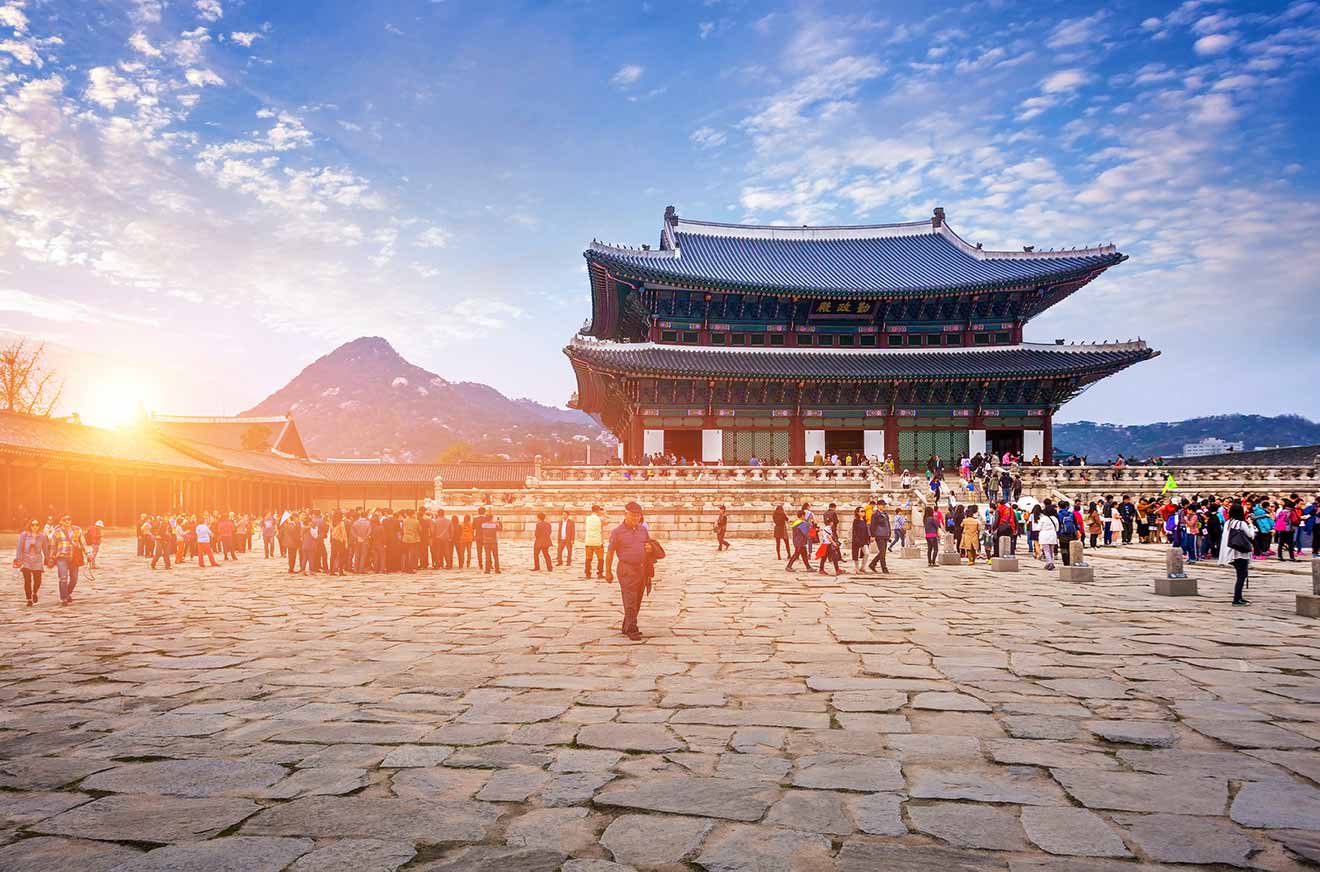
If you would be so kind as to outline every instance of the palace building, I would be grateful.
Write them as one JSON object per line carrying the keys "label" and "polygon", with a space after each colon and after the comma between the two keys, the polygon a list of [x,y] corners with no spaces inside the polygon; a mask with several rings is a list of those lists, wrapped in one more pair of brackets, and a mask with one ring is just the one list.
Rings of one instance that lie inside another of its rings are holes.
{"label": "palace building", "polygon": [[621,439],[621,458],[632,464],[658,451],[710,462],[739,463],[751,457],[809,463],[816,452],[894,457],[901,466],[917,469],[931,453],[948,459],[980,451],[1011,451],[1048,462],[1052,459],[1051,420],[1062,404],[1099,379],[1158,354],[1143,342],[1080,344],[1023,342],[1024,324],[1127,258],[1112,245],[1057,251],[991,251],[964,241],[947,225],[942,207],[928,221],[883,225],[824,227],[747,226],[681,219],[671,206],[665,212],[658,247],[630,248],[593,242],[585,253],[592,292],[592,319],[565,349],[579,384],[572,406],[597,416]]}

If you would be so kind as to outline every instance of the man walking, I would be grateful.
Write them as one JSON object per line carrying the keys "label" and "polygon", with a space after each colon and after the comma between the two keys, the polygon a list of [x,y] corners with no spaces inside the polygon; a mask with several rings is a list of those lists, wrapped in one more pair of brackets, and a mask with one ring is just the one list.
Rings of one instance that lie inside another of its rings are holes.
{"label": "man walking", "polygon": [[718,506],[719,514],[715,523],[715,532],[717,540],[717,552],[728,549],[730,546],[726,538],[728,522],[727,509],[725,505]]}
{"label": "man walking", "polygon": [[571,566],[575,539],[575,523],[570,516],[569,511],[565,509],[559,522],[557,533],[557,544],[556,565],[566,565]]}
{"label": "man walking", "polygon": [[786,571],[791,571],[799,557],[808,571],[812,569],[809,550],[811,524],[806,518],[806,509],[799,509],[796,514],[796,518],[791,526],[793,549],[786,567]]}
{"label": "man walking", "polygon": [[535,526],[533,547],[534,559],[534,571],[539,571],[541,558],[544,555],[547,573],[553,571],[550,556],[551,535],[552,529],[544,513],[537,513],[537,522]]}
{"label": "man walking", "polygon": [[268,514],[262,519],[261,526],[261,533],[264,549],[264,558],[268,559],[273,557],[277,535],[277,528],[275,519],[273,515]]}
{"label": "man walking", "polygon": [[54,529],[51,538],[51,549],[48,563],[53,563],[57,571],[61,605],[70,605],[73,600],[73,593],[78,581],[79,570],[85,559],[85,547],[81,528],[73,524],[71,516],[66,513]]}
{"label": "man walking", "polygon": [[643,511],[641,505],[633,501],[626,504],[624,522],[615,528],[611,533],[605,559],[605,581],[613,582],[613,567],[616,555],[619,562],[619,579],[623,610],[622,632],[632,641],[640,641],[642,637],[637,622],[647,577],[646,556],[646,544],[649,539],[648,530],[642,525]]}
{"label": "man walking", "polygon": [[604,580],[603,570],[604,566],[603,525],[603,507],[598,504],[593,504],[585,523],[584,548],[585,552],[584,561],[584,578],[591,579],[592,557],[595,556],[597,580]]}

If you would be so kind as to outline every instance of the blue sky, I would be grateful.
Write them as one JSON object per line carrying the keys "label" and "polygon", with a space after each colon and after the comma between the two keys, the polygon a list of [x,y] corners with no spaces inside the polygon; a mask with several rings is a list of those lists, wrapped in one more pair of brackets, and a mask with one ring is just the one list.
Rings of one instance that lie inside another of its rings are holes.
{"label": "blue sky", "polygon": [[1028,326],[1028,340],[1148,338],[1164,355],[1088,391],[1060,416],[1133,423],[1231,411],[1320,415],[1315,383],[1320,213],[1315,155],[1320,3],[862,3],[666,2],[662,3],[308,2],[12,0],[0,7],[0,331],[46,339],[70,372],[68,405],[102,421],[139,396],[154,410],[230,414],[255,403],[342,340],[382,334],[407,358],[448,378],[484,381],[510,394],[562,405],[574,384],[561,348],[590,312],[581,251],[593,237],[632,244],[655,241],[666,204],[690,218],[771,223],[868,223],[925,218],[939,204],[961,235],[990,247],[1058,247],[1113,241],[1132,259]]}

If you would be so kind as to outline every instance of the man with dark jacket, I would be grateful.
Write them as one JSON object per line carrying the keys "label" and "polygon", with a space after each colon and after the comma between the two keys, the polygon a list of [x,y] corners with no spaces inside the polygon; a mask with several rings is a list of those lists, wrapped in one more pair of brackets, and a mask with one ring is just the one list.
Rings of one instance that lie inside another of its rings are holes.
{"label": "man with dark jacket", "polygon": [[502,529],[502,524],[495,516],[493,512],[488,509],[480,518],[479,534],[480,538],[480,550],[484,558],[483,570],[485,574],[495,573],[500,575],[498,532]]}
{"label": "man with dark jacket", "polygon": [[[1122,544],[1127,545],[1131,544],[1136,515],[1136,508],[1133,504],[1131,494],[1123,494],[1121,503],[1118,508],[1122,526]],[[1216,547],[1218,543],[1217,538],[1213,541]]]}
{"label": "man with dark jacket", "polygon": [[783,543],[784,550],[789,550],[790,556],[794,550],[788,535],[788,517],[781,503],[775,507],[773,514],[774,535],[776,547],[776,553],[777,559],[783,559],[780,552],[780,544]]}
{"label": "man with dark jacket", "polygon": [[890,520],[887,511],[887,502],[881,499],[872,515],[870,526],[870,532],[877,549],[877,553],[868,566],[869,571],[874,572],[878,562],[883,573],[888,574],[886,555],[887,548],[891,535]]}
{"label": "man with dark jacket", "polygon": [[540,557],[544,556],[547,572],[553,571],[550,555],[552,528],[550,524],[546,519],[545,513],[537,513],[537,522],[535,526],[533,547],[534,559],[534,571],[540,571]]}
{"label": "man with dark jacket", "polygon": [[573,548],[575,541],[575,523],[570,516],[569,511],[565,509],[559,522],[557,532],[557,544],[556,565],[572,565]]}
{"label": "man with dark jacket", "polygon": [[289,573],[294,573],[299,563],[299,552],[302,536],[301,526],[297,518],[291,513],[287,513],[279,528],[279,538],[282,551],[287,557]]}

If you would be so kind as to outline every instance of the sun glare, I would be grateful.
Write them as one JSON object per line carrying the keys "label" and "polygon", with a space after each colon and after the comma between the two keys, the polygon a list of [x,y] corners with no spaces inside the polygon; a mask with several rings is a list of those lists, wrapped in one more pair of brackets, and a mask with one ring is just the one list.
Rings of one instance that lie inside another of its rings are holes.
{"label": "sun glare", "polygon": [[111,370],[97,377],[75,407],[84,423],[102,427],[116,428],[131,424],[138,418],[140,408],[151,408],[155,407],[156,393],[155,387],[139,374],[128,370]]}

